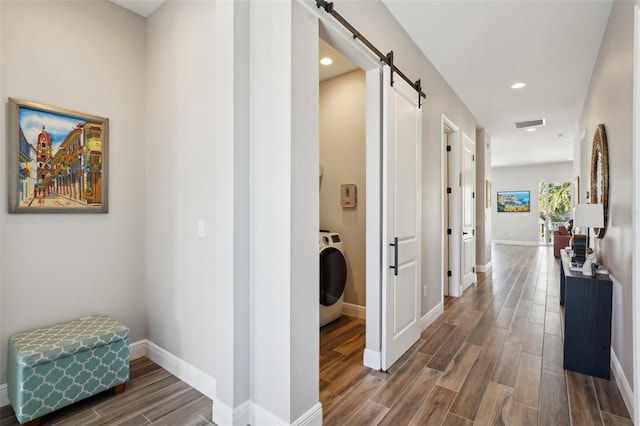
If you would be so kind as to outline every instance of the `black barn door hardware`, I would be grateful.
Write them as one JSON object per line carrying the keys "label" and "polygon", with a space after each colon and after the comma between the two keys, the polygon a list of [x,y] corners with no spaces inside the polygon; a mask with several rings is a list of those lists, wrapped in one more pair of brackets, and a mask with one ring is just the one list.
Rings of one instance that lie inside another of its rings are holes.
{"label": "black barn door hardware", "polygon": [[352,34],[353,38],[359,40],[383,62],[389,66],[391,70],[391,86],[393,86],[393,74],[396,73],[412,87],[418,94],[418,106],[421,108],[423,98],[427,99],[425,93],[423,93],[420,79],[413,83],[394,63],[393,51],[390,51],[386,56],[378,49],[365,37],[342,16],[335,10],[333,2],[329,2],[325,0],[316,0],[316,4],[317,8],[323,8],[326,12],[332,16],[348,30]]}
{"label": "black barn door hardware", "polygon": [[394,247],[394,265],[389,267],[391,268],[389,269],[394,269],[394,275],[398,277],[398,237],[394,237],[394,243],[390,243],[390,246]]}

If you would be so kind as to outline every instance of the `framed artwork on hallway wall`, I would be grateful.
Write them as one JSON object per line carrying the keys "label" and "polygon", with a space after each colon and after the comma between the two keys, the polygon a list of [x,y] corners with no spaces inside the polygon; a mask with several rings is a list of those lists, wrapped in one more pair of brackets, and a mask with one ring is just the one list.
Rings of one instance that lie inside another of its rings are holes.
{"label": "framed artwork on hallway wall", "polygon": [[485,208],[490,208],[491,204],[491,183],[487,178],[485,181]]}
{"label": "framed artwork on hallway wall", "polygon": [[108,146],[109,120],[105,118],[9,97],[8,149],[9,161],[9,213],[108,213]]}
{"label": "framed artwork on hallway wall", "polygon": [[501,191],[497,193],[497,213],[525,213],[530,212],[530,191]]}

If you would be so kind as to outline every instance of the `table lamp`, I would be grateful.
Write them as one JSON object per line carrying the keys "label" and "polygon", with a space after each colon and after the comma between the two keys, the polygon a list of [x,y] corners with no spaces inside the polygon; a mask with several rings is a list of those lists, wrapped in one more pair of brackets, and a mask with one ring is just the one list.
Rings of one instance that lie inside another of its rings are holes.
{"label": "table lamp", "polygon": [[[590,246],[590,236],[589,232],[591,227],[600,228],[604,226],[604,212],[602,204],[577,204],[574,210],[574,226],[579,227],[587,227],[587,253]],[[583,267],[583,274],[593,276],[592,262],[594,261],[596,255],[587,255]]]}

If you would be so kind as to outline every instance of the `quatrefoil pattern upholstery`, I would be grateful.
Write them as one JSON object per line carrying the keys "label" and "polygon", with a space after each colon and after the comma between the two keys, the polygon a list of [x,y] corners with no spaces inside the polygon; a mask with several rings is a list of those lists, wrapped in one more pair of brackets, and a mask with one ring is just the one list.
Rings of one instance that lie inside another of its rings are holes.
{"label": "quatrefoil pattern upholstery", "polygon": [[97,315],[54,326],[14,335],[9,340],[8,391],[10,400],[19,423],[24,423],[85,398],[126,382],[129,376],[129,330],[125,325],[108,316]]}

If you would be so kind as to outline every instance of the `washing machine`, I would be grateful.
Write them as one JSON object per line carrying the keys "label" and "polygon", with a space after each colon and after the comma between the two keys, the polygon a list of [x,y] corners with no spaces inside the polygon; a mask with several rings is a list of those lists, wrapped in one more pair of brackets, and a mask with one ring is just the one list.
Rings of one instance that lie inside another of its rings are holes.
{"label": "washing machine", "polygon": [[347,264],[343,249],[343,245],[340,234],[327,231],[321,231],[319,235],[319,267],[320,271],[319,276],[320,310],[320,326],[325,325],[337,319],[342,315],[343,307],[344,292],[347,276]]}

